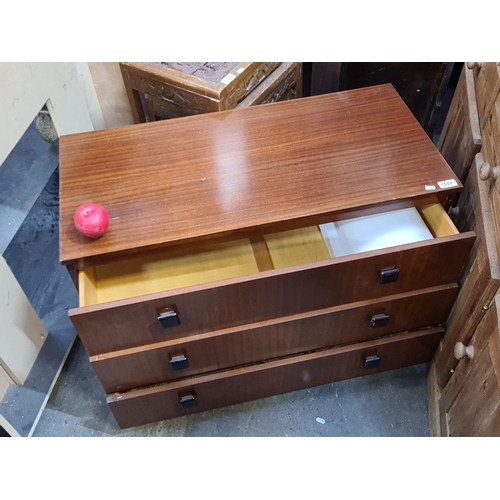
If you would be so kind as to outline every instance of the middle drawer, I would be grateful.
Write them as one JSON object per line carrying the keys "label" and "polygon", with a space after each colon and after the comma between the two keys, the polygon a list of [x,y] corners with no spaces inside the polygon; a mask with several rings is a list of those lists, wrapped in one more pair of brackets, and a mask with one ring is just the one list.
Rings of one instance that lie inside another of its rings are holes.
{"label": "middle drawer", "polygon": [[408,330],[414,330],[429,326],[436,326],[444,322],[458,289],[456,283],[423,290],[386,297],[383,301],[375,300],[360,302],[345,306],[330,308],[309,314],[295,315],[284,319],[270,320],[238,328],[226,329],[179,339],[93,356],[90,361],[107,393],[125,390],[247,364],[259,362],[308,351],[368,340]]}

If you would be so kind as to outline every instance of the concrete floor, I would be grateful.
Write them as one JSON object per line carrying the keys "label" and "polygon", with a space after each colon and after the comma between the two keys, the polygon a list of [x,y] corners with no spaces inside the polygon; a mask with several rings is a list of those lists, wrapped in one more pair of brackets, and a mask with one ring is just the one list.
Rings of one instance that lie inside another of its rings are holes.
{"label": "concrete floor", "polygon": [[[33,436],[338,436],[425,436],[429,434],[427,412],[426,367],[422,365],[322,386],[130,429],[120,430],[105,402],[106,396],[94,373],[82,344],[77,338],[33,432]],[[66,271],[58,262],[58,184],[57,151],[39,139],[31,126],[1,170],[0,199],[1,233],[4,237],[4,256],[57,345],[62,330],[67,338],[75,334],[67,317],[67,309],[77,306],[77,293]],[[21,400],[20,392],[13,391],[2,403],[15,418],[27,418],[26,410],[17,408]],[[30,392],[38,391],[37,380],[44,378],[45,369],[38,367],[30,376]],[[19,189],[25,182],[29,183],[29,189]],[[43,361],[49,365],[50,358]]]}
{"label": "concrete floor", "polygon": [[[119,430],[105,402],[105,394],[89,363],[86,352],[77,340],[50,399],[34,432],[33,436],[181,436],[202,437],[247,436],[251,437],[286,436],[428,436],[425,366],[421,365],[295,392],[134,428]],[[317,421],[317,417],[324,420],[324,424]]]}

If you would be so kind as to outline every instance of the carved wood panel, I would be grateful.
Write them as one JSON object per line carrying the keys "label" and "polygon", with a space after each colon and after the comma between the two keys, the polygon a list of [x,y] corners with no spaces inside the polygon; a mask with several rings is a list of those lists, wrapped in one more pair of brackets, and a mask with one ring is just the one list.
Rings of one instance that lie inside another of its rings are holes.
{"label": "carved wood panel", "polygon": [[134,110],[136,122],[152,121],[158,118],[169,118],[232,109],[248,96],[278,68],[282,65],[278,62],[266,62],[262,63],[121,63],[121,69],[130,102]]}

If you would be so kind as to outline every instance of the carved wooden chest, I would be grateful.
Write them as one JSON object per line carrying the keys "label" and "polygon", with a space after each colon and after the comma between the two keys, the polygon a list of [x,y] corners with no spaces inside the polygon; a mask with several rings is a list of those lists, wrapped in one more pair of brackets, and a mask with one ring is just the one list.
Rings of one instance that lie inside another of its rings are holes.
{"label": "carved wooden chest", "polygon": [[119,63],[136,123],[139,123],[225,110],[284,100],[302,96],[302,63],[258,62],[162,62],[134,63]]}

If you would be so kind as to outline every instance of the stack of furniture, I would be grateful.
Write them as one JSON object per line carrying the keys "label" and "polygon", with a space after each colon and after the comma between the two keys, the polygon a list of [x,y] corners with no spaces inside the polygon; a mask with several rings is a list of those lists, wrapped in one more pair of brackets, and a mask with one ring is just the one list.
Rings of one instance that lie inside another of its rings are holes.
{"label": "stack of furniture", "polygon": [[[458,291],[457,282],[476,238],[473,232],[460,233],[441,205],[461,192],[462,185],[392,86],[386,85],[127,127],[61,137],[60,154],[60,257],[78,276],[80,306],[69,314],[108,397],[108,403],[120,427],[133,426],[350,378],[430,361],[444,331],[443,325]],[[416,214],[430,238],[407,243],[400,241],[345,255],[331,255],[322,227],[404,209]],[[77,232],[72,219],[77,207],[90,200],[107,208],[111,223],[105,236],[91,241]]]}
{"label": "stack of furniture", "polygon": [[429,397],[431,434],[438,436],[500,436],[500,335],[499,331],[500,293],[500,62],[468,63],[464,66],[443,131],[439,148],[456,173],[465,184],[465,189],[448,211],[460,231],[474,230],[478,235],[467,267],[461,279],[462,287],[447,323],[447,332],[436,353],[429,376]]}
{"label": "stack of furniture", "polygon": [[302,97],[302,63],[296,62],[246,62],[242,63],[230,62],[223,63],[211,62],[162,62],[136,63],[119,63],[125,86],[136,123],[146,122],[245,107]]}

